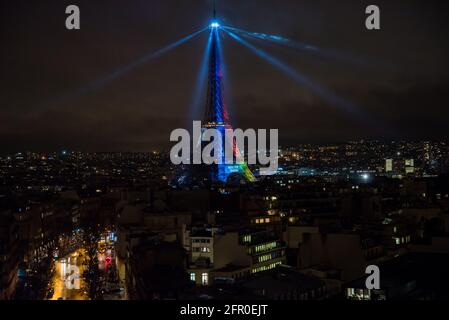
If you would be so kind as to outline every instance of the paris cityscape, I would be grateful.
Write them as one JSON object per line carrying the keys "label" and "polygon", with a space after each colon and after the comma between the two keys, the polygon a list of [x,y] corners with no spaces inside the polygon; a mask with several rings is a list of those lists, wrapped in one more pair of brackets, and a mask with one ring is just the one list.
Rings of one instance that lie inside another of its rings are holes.
{"label": "paris cityscape", "polygon": [[[233,305],[223,314],[261,316],[270,311],[270,300],[303,303],[311,301],[444,301],[449,299],[449,174],[447,33],[443,26],[449,12],[447,4],[412,0],[407,8],[381,0],[375,6],[350,0],[340,7],[327,1],[286,1],[282,9],[277,1],[212,1],[131,1],[127,11],[119,2],[111,0],[102,17],[95,16],[102,4],[81,0],[75,5],[63,2],[38,5],[18,4],[3,5],[2,18],[14,26],[1,36],[7,46],[0,97],[0,300],[37,301],[49,300],[241,301],[242,305]],[[210,140],[215,160],[208,163],[195,163],[190,154],[177,164],[173,156],[174,132],[183,128],[188,136],[192,121],[202,121],[189,146],[203,147]],[[276,130],[276,136],[270,136],[271,147],[251,150],[232,137],[230,152],[234,163],[225,162],[225,133],[241,127],[252,130],[259,140],[261,130]],[[215,315],[223,310],[187,304],[175,311],[180,315]],[[252,152],[276,159],[275,170],[264,174],[265,163],[249,161]],[[417,19],[429,27],[404,26],[392,18],[406,9],[405,19]],[[41,13],[47,22],[34,26],[29,18],[30,11]],[[426,51],[417,49],[415,39],[427,45]],[[119,27],[110,21],[126,21]],[[279,16],[268,13],[279,9]]]}
{"label": "paris cityscape", "polygon": [[[221,186],[209,189],[171,186],[175,173],[167,152],[131,153],[86,153],[64,150],[52,153],[21,152],[0,157],[1,173],[2,234],[5,235],[2,292],[4,298],[27,299],[198,299],[206,294],[211,299],[230,298],[251,299],[262,295],[269,299],[392,299],[397,298],[426,299],[447,298],[445,275],[447,267],[449,188],[449,144],[445,142],[402,142],[354,141],[340,144],[306,145],[281,149],[278,173],[250,184]],[[366,264],[385,264],[385,283],[379,292],[367,293],[362,281]],[[70,263],[78,265],[83,273],[80,290],[66,290],[61,275]],[[435,264],[427,264],[428,259],[434,260]]]}

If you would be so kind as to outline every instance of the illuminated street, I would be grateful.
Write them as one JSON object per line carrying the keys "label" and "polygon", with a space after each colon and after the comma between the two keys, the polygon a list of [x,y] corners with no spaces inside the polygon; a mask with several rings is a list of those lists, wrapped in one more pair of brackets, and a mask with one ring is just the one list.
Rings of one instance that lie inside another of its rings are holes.
{"label": "illuminated street", "polygon": [[[51,300],[88,300],[87,296],[84,289],[84,282],[81,275],[82,275],[84,268],[83,264],[84,258],[84,250],[80,249],[73,253],[55,262],[55,272],[51,281],[51,287],[54,291],[53,295]],[[66,282],[68,270],[70,265],[75,266],[79,269],[80,274],[79,278],[80,284],[80,289],[71,289],[67,287]]]}
{"label": "illuminated street", "polygon": [[116,256],[114,245],[114,233],[104,233],[98,244],[98,253],[99,269],[102,273],[101,282],[101,292],[104,300],[126,300],[127,298],[126,291],[124,287],[124,278],[121,282],[120,271],[120,262]]}
{"label": "illuminated street", "polygon": [[[90,264],[91,272],[95,285],[93,293],[97,298],[107,300],[123,300],[128,298],[124,286],[124,274],[121,279],[119,272],[119,262],[116,256],[114,247],[115,241],[115,235],[111,232],[105,232],[100,238],[96,244],[95,249],[98,266],[97,272],[94,271],[95,268],[89,262],[86,246],[76,250],[69,254],[55,261],[52,277],[47,292],[47,298],[51,300],[89,300],[90,298],[84,273]],[[121,269],[125,268],[122,264]],[[69,279],[70,274],[72,275]]]}

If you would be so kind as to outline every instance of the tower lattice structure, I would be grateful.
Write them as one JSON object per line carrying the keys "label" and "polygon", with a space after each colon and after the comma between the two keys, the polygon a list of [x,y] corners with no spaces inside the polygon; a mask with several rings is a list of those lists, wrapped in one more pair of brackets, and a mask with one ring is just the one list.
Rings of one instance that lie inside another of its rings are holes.
{"label": "tower lattice structure", "polygon": [[[212,35],[209,62],[209,68],[207,100],[203,122],[202,131],[212,128],[217,130],[221,133],[222,141],[221,145],[222,149],[217,151],[221,161],[216,164],[210,165],[209,171],[211,181],[224,183],[228,181],[229,176],[236,175],[245,180],[251,182],[255,180],[254,176],[244,161],[236,162],[232,164],[226,164],[225,157],[225,151],[223,147],[228,147],[226,144],[225,133],[227,129],[232,129],[229,118],[227,107],[225,103],[223,91],[223,70],[222,66],[219,33],[219,28],[211,28]],[[239,159],[240,152],[234,140],[232,144],[234,159]]]}

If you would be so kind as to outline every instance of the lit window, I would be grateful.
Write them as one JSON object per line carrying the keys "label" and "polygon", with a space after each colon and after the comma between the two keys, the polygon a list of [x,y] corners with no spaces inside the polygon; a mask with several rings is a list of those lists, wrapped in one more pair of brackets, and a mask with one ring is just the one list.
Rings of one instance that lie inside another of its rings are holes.
{"label": "lit window", "polygon": [[190,273],[190,280],[194,282],[196,281],[196,274],[194,273]]}
{"label": "lit window", "polygon": [[202,273],[201,280],[202,278],[202,285],[208,285],[208,273]]}

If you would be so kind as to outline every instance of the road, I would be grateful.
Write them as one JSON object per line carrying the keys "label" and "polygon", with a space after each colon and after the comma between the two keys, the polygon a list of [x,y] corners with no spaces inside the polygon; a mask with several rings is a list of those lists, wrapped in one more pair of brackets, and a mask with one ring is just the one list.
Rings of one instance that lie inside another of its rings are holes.
{"label": "road", "polygon": [[110,240],[108,236],[105,234],[99,242],[99,253],[98,251],[99,268],[103,273],[103,280],[102,284],[103,298],[105,300],[127,300],[127,295],[126,291],[124,287],[124,281],[121,281],[120,272],[120,268],[124,269],[124,265],[122,266],[120,265],[115,253],[114,242]]}
{"label": "road", "polygon": [[[88,296],[85,292],[85,288],[84,282],[82,276],[85,266],[83,265],[84,255],[84,249],[80,249],[67,256],[55,262],[55,268],[56,272],[53,276],[51,283],[51,287],[54,291],[52,298],[49,300],[61,300],[61,298],[65,300],[88,300]],[[70,266],[75,266],[79,271],[79,289],[73,288],[71,287],[76,287],[76,282],[68,283],[67,278],[67,273],[74,269]]]}
{"label": "road", "polygon": [[[54,291],[50,300],[88,300],[89,298],[86,292],[85,284],[82,276],[86,267],[83,263],[86,256],[84,249],[79,249],[60,259],[55,262],[55,272],[50,283],[50,288]],[[100,299],[109,300],[126,300],[128,297],[125,288],[124,263],[118,260],[115,253],[114,242],[109,233],[104,233],[98,243],[97,255],[98,261],[98,268],[100,272],[100,284],[98,289],[101,293]],[[69,281],[66,276],[76,270],[79,276],[77,284],[75,281]],[[75,288],[79,283],[79,289]]]}

